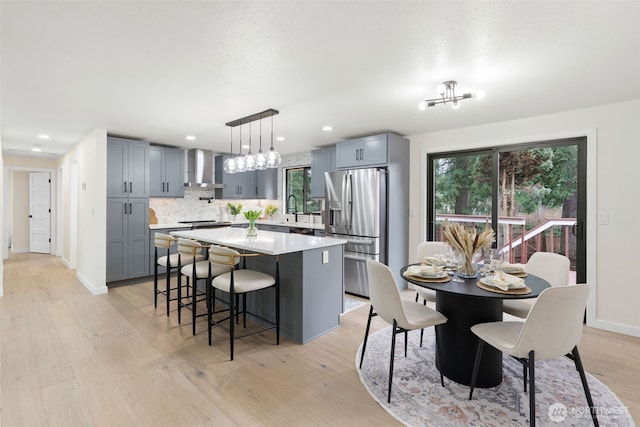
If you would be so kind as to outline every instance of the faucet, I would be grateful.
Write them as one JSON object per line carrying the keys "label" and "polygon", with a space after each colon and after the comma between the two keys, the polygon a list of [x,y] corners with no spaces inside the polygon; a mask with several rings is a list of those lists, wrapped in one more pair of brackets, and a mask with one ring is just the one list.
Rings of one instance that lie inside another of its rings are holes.
{"label": "faucet", "polygon": [[[295,222],[299,221],[298,220],[297,205],[297,199],[295,195],[291,194],[290,194],[287,200],[287,212],[289,213],[293,213],[295,216]],[[292,197],[294,202],[293,209],[290,209],[290,204]]]}

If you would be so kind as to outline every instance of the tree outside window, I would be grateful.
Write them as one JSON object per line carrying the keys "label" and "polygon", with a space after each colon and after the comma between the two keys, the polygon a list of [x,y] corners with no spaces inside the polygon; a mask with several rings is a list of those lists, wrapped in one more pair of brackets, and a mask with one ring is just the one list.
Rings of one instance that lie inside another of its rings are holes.
{"label": "tree outside window", "polygon": [[320,200],[310,198],[311,192],[311,167],[299,167],[286,169],[286,196],[284,202],[285,213],[292,213],[297,212],[308,213],[319,212],[321,208]]}

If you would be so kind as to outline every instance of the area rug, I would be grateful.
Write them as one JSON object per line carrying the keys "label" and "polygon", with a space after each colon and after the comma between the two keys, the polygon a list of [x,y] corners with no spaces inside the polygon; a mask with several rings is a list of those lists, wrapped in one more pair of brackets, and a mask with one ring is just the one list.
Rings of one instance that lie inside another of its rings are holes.
{"label": "area rug", "polygon": [[[388,372],[391,341],[391,326],[370,335],[368,342],[363,367],[358,369],[362,344],[356,354],[356,368],[365,387],[372,396],[388,413],[406,426],[529,426],[529,396],[523,392],[522,365],[510,357],[503,357],[503,381],[499,386],[487,389],[475,388],[473,400],[468,401],[469,387],[461,385],[445,377],[445,388],[441,386],[439,373],[435,367],[434,333],[433,328],[425,329],[424,346],[419,348],[419,331],[410,331],[407,358],[403,356],[404,334],[398,334],[396,342],[396,352],[391,402],[387,403]],[[536,362],[536,423],[541,426],[593,426],[579,375],[572,361],[564,357],[554,360]],[[636,426],[626,408],[610,389],[594,377],[587,373],[587,379],[601,426]]]}
{"label": "area rug", "polygon": [[343,314],[345,314],[348,312],[358,308],[365,304],[364,302],[347,296],[344,296],[344,309]]}

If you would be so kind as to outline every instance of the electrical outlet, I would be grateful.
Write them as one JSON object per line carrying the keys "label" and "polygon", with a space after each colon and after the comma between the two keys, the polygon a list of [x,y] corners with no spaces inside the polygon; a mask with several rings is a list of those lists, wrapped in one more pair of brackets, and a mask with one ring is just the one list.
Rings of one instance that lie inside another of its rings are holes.
{"label": "electrical outlet", "polygon": [[598,215],[598,223],[601,225],[608,225],[609,223],[609,216],[608,212],[600,212]]}
{"label": "electrical outlet", "polygon": [[325,250],[326,251],[322,251],[322,263],[325,264],[329,263],[329,251]]}

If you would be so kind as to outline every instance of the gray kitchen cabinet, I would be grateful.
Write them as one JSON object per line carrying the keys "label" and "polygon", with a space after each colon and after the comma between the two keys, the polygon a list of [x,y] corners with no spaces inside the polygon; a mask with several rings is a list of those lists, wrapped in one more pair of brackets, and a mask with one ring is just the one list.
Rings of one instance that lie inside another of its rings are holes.
{"label": "gray kitchen cabinet", "polygon": [[325,182],[324,173],[335,170],[336,168],[336,146],[319,149],[312,151],[311,184],[311,198],[325,198]]}
{"label": "gray kitchen cabinet", "polygon": [[224,161],[231,156],[228,155],[220,155],[215,157],[215,180],[216,184],[223,184],[223,188],[219,189],[215,189],[215,197],[218,199],[253,199],[257,198],[257,184],[256,171],[246,172],[231,174],[225,173],[223,167]]}
{"label": "gray kitchen cabinet", "polygon": [[336,168],[340,169],[369,166],[384,165],[388,163],[388,134],[375,135],[358,138],[351,140],[340,142],[336,144]]}
{"label": "gray kitchen cabinet", "polygon": [[184,151],[180,149],[151,145],[149,149],[150,165],[149,177],[150,181],[150,197],[184,197]]}
{"label": "gray kitchen cabinet", "polygon": [[110,282],[138,277],[149,276],[149,240],[148,215],[149,203],[148,198],[112,197],[107,199],[107,248],[106,281]]}
{"label": "gray kitchen cabinet", "polygon": [[256,171],[256,199],[277,199],[277,173],[278,169],[274,168],[268,168],[270,169]]}
{"label": "gray kitchen cabinet", "polygon": [[107,197],[149,197],[149,187],[149,143],[108,136],[107,141]]}
{"label": "gray kitchen cabinet", "polygon": [[273,225],[269,224],[256,224],[259,230],[263,230],[277,232],[286,233],[290,233],[290,227],[286,226]]}

